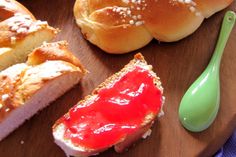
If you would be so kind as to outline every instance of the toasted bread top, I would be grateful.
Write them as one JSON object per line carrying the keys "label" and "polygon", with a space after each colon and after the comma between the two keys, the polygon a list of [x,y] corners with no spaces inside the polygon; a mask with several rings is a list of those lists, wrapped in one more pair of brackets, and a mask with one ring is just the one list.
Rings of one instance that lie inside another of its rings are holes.
{"label": "toasted bread top", "polygon": [[[48,60],[44,52],[45,51],[37,51],[37,49],[31,54],[27,63],[17,64],[10,67],[1,72],[0,73],[0,122],[11,112],[16,109],[22,105],[34,95],[37,91],[45,86],[48,82],[53,80],[63,75],[75,72],[82,76],[87,72],[80,63],[67,48],[65,42],[59,42],[57,43],[48,43],[40,48],[44,49],[45,45],[49,48],[51,55],[55,57],[53,59],[48,56]],[[44,56],[44,60],[40,60],[40,62],[36,62],[40,56]],[[63,52],[65,52],[66,59],[63,59]],[[59,49],[59,45],[63,45],[63,49]],[[58,51],[60,51],[59,55],[57,57]]]}

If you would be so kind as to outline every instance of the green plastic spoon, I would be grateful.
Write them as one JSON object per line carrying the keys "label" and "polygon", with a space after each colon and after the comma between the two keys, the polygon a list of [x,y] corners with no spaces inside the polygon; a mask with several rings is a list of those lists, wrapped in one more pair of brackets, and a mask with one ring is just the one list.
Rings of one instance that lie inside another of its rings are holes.
{"label": "green plastic spoon", "polygon": [[220,88],[219,73],[221,58],[228,39],[235,23],[236,16],[233,11],[228,11],[225,15],[217,45],[213,56],[209,64],[205,70],[202,74],[191,86],[184,95],[180,104],[179,111],[179,117],[182,124],[185,128],[193,132],[198,132],[202,131],[206,129],[211,125],[215,118],[218,112],[220,101]]}

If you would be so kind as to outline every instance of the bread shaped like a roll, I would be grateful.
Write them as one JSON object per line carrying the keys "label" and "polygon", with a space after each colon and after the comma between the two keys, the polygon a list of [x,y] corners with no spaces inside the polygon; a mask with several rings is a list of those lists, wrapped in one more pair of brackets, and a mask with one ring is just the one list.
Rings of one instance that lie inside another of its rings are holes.
{"label": "bread shaped like a roll", "polygon": [[117,54],[130,52],[146,45],[154,38],[160,41],[167,42],[177,41],[193,33],[200,25],[204,19],[221,10],[228,6],[233,0],[76,0],[74,7],[74,13],[76,21],[82,32],[85,38],[105,51],[109,53],[113,53]]}
{"label": "bread shaped like a roll", "polygon": [[41,45],[44,41],[48,41],[52,40],[55,36],[57,34],[58,30],[54,28],[49,26],[47,22],[45,21],[36,20],[34,16],[21,4],[14,0],[0,0],[0,71],[5,69],[10,66],[17,63],[25,62],[28,54],[35,48]]}
{"label": "bread shaped like a roll", "polygon": [[48,105],[62,95],[76,84],[77,84],[82,77],[86,72],[78,59],[74,57],[72,53],[67,49],[67,43],[64,41],[61,42],[44,44],[41,47],[37,48],[29,55],[28,62],[14,65],[6,69],[0,73],[0,141],[4,138],[23,123],[23,122],[31,117],[40,110]]}

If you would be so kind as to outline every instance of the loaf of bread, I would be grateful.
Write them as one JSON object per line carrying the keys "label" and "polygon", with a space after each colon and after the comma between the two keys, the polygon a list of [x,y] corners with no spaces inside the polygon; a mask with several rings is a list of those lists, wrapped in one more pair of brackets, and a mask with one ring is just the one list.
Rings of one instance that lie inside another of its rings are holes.
{"label": "loaf of bread", "polygon": [[117,54],[130,52],[146,45],[154,38],[160,41],[167,42],[177,41],[193,33],[200,25],[204,19],[221,10],[228,6],[233,0],[76,0],[74,7],[74,13],[76,21],[82,32],[85,38],[105,51],[109,53],[113,53]]}
{"label": "loaf of bread", "polygon": [[53,134],[55,141],[65,152],[69,156],[75,156],[77,157],[94,155],[111,147],[114,146],[117,152],[122,152],[134,142],[142,137],[146,138],[151,132],[150,128],[157,116],[163,115],[162,108],[164,102],[163,91],[160,80],[152,70],[152,66],[148,65],[141,54],[137,54],[134,59],[119,72],[109,78],[95,89],[92,94],[88,96],[73,107],[61,118],[57,121],[53,127]]}
{"label": "loaf of bread", "polygon": [[34,16],[21,4],[14,0],[0,0],[0,71],[14,64],[26,61],[27,55],[35,48],[41,45],[44,41],[48,41],[52,40],[55,36],[57,34],[58,30],[51,27],[44,21],[36,20]]}
{"label": "loaf of bread", "polygon": [[45,107],[75,85],[81,78],[86,72],[86,71],[80,63],[80,62],[67,48],[67,43],[63,41],[61,42],[44,44],[40,47],[35,49],[29,56],[27,63],[22,63],[14,65],[0,72],[0,141],[25,121],[31,117],[37,112]]}

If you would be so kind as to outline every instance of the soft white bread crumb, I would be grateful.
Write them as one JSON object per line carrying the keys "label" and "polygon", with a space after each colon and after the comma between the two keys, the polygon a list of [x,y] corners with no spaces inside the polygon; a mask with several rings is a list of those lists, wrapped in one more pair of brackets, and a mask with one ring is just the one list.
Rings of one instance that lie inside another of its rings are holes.
{"label": "soft white bread crumb", "polygon": [[14,65],[0,72],[0,141],[25,121],[31,117],[40,110],[44,108],[71,88],[83,77],[86,71],[80,63],[80,62],[67,48],[67,44],[65,41],[53,43],[47,43],[36,49],[29,55],[28,62]]}

